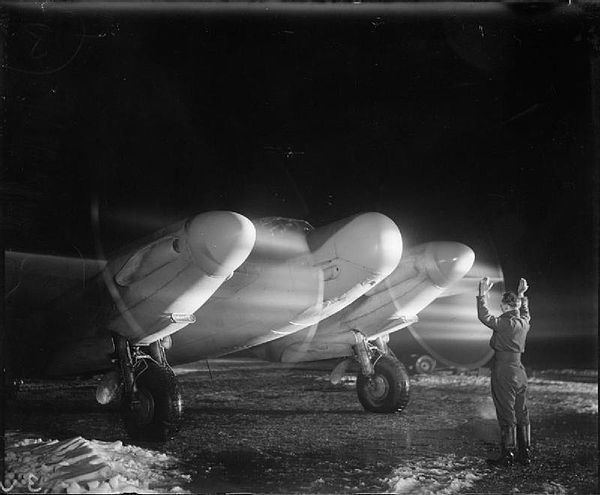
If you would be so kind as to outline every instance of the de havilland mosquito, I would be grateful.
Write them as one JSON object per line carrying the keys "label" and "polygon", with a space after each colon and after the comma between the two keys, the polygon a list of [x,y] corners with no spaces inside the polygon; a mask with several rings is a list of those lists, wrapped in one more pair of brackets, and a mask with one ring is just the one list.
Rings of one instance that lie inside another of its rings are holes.
{"label": "de havilland mosquito", "polygon": [[11,376],[74,376],[104,374],[96,396],[103,403],[120,396],[126,429],[133,438],[165,439],[171,435],[181,417],[183,401],[172,366],[244,351],[265,360],[286,363],[339,359],[330,377],[335,383],[353,362],[358,367],[357,394],[365,410],[376,412],[400,412],[409,401],[409,378],[403,365],[389,349],[389,334],[416,323],[419,313],[432,304],[468,273],[476,259],[473,250],[458,242],[430,242],[403,251],[401,231],[391,219],[380,213],[364,213],[318,228],[300,220],[272,217],[252,220],[230,211],[213,211],[197,215],[162,230],[100,261],[13,252],[5,252],[7,328]]}

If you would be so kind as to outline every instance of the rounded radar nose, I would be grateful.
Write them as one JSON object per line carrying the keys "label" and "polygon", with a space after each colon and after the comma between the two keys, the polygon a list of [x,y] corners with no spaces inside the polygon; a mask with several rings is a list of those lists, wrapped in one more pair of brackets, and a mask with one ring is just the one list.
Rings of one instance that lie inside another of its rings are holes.
{"label": "rounded radar nose", "polygon": [[475,254],[471,248],[463,244],[455,242],[433,242],[428,246],[429,258],[427,265],[427,272],[434,284],[440,287],[446,287],[462,278],[471,268],[475,259]]}
{"label": "rounded radar nose", "polygon": [[208,274],[214,276],[228,276],[244,262],[254,247],[256,236],[255,227],[249,219],[237,213],[226,211],[214,211],[197,215],[188,221],[185,228],[191,255],[194,261]]}
{"label": "rounded radar nose", "polygon": [[396,224],[388,217],[379,213],[372,212],[361,214],[355,217],[336,235],[335,242],[336,251],[339,257],[368,269],[375,274],[387,276],[396,268],[401,258],[403,246],[401,234]]}

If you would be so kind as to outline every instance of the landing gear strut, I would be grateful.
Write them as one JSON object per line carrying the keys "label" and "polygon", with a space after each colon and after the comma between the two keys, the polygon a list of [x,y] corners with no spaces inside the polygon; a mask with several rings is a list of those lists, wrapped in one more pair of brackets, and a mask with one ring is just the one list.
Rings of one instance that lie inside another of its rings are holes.
{"label": "landing gear strut", "polygon": [[357,380],[357,392],[359,401],[367,411],[381,413],[389,413],[401,411],[409,404],[409,398],[410,384],[408,375],[403,365],[389,350],[386,343],[379,338],[373,346],[362,334],[356,332],[357,343],[354,347],[357,359],[362,368]]}
{"label": "landing gear strut", "polygon": [[166,358],[165,351],[160,341],[152,343],[144,352],[141,347],[133,347],[125,339],[118,337],[117,344],[118,359],[123,384],[122,405],[121,411],[125,427],[130,437],[139,440],[165,441],[175,434],[182,415],[182,399],[176,377]]}

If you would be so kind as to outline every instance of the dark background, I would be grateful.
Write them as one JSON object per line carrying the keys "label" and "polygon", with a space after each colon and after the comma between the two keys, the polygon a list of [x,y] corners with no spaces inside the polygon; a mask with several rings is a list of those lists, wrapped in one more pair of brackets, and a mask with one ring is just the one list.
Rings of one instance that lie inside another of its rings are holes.
{"label": "dark background", "polygon": [[[4,122],[2,180],[4,243],[7,249],[94,257],[100,245],[104,253],[198,211],[229,208],[249,216],[284,216],[304,219],[317,226],[363,211],[381,211],[399,224],[406,246],[430,240],[457,240],[473,246],[480,260],[500,260],[509,287],[523,275],[529,280],[534,325],[527,354],[532,363],[549,366],[597,366],[597,146],[595,129],[600,29],[594,11],[573,7],[442,4],[438,6],[319,4],[308,7],[250,4],[238,9],[219,4],[174,9],[146,4],[134,9],[49,4],[45,7],[7,7],[2,14]],[[92,205],[99,207],[99,236],[93,236]]]}

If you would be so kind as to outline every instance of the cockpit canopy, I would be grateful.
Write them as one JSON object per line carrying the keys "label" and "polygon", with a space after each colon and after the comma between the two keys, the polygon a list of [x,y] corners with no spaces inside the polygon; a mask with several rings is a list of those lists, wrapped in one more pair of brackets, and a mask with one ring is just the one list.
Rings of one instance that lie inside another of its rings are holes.
{"label": "cockpit canopy", "polygon": [[272,261],[279,260],[279,261],[304,255],[310,252],[307,244],[306,237],[308,233],[314,230],[314,227],[304,220],[300,220],[281,217],[266,217],[253,220],[257,234],[255,246],[252,255],[253,260],[268,259]]}
{"label": "cockpit canopy", "polygon": [[274,235],[284,233],[301,233],[305,235],[315,228],[309,223],[303,220],[273,216],[275,217],[266,217],[255,220],[254,223],[257,228],[262,228],[266,232],[270,232]]}

